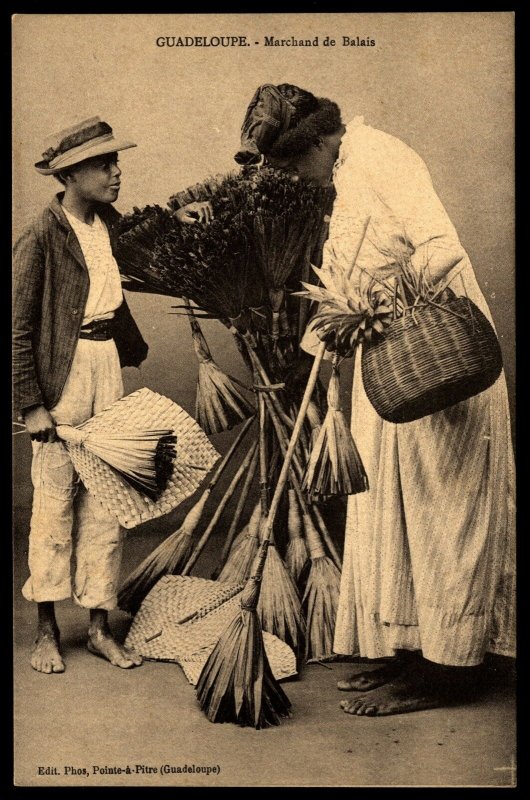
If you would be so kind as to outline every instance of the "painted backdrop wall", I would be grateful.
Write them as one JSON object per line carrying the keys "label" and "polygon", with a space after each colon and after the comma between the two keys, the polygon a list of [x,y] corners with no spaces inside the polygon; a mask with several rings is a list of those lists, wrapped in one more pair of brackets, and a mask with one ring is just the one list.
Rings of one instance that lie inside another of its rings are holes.
{"label": "painted backdrop wall", "polygon": [[[83,118],[99,115],[113,126],[117,135],[134,139],[139,147],[121,154],[122,188],[116,207],[123,212],[148,203],[165,203],[171,194],[211,174],[233,169],[242,117],[257,84],[291,82],[338,101],[346,121],[361,113],[367,123],[399,137],[417,151],[427,163],[436,188],[468,252],[493,313],[503,349],[512,404],[514,372],[513,143],[513,16],[509,13],[469,13],[193,15],[16,15],[13,22],[14,236],[43,207],[60,187],[53,179],[39,176],[32,166],[40,157],[44,137]],[[129,303],[151,348],[141,372],[127,369],[126,382],[129,391],[144,384],[171,397],[192,411],[196,368],[185,320],[168,314],[171,301],[157,296],[132,296]],[[246,36],[250,47],[158,47],[156,37],[189,36]],[[235,374],[242,372],[229,335],[215,322],[204,325],[217,361]],[[15,436],[16,503],[29,503],[29,441]],[[319,39],[319,47],[265,47],[263,37]],[[375,40],[375,46],[342,46],[343,36]],[[336,47],[321,46],[326,35],[336,40]]]}

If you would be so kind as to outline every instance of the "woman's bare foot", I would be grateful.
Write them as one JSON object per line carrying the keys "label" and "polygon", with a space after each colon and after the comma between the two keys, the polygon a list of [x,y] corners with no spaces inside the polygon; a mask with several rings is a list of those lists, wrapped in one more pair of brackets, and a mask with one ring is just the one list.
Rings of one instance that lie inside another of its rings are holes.
{"label": "woman's bare foot", "polygon": [[354,673],[348,678],[337,682],[337,688],[341,691],[358,691],[367,692],[384,685],[396,678],[408,667],[412,660],[416,660],[418,657],[416,651],[399,651],[397,655],[382,665],[372,670],[358,673]]}
{"label": "woman's bare foot", "polygon": [[87,647],[90,652],[109,661],[113,665],[117,666],[124,669],[128,669],[142,664],[142,657],[133,651],[117,643],[110,632],[105,632],[96,629],[95,631],[90,629]]}
{"label": "woman's bare foot", "polygon": [[380,716],[406,713],[450,705],[456,702],[465,702],[474,699],[481,690],[481,673],[476,668],[446,667],[419,660],[416,664],[410,664],[395,680],[350,700],[343,700],[339,706],[348,714],[362,716]]}
{"label": "woman's bare foot", "polygon": [[33,669],[39,672],[47,674],[64,672],[65,666],[60,653],[60,640],[58,628],[39,628],[31,653],[31,657],[30,662]]}
{"label": "woman's bare foot", "polygon": [[407,665],[400,660],[396,659],[373,670],[359,673],[353,674],[348,678],[337,682],[337,688],[341,691],[370,691],[389,682],[400,674]]}

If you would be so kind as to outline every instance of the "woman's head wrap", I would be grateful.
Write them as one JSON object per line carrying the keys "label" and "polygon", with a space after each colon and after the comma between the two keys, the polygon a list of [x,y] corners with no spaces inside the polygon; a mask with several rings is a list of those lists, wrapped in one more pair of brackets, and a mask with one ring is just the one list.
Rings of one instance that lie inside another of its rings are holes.
{"label": "woman's head wrap", "polygon": [[267,154],[279,137],[303,117],[315,110],[318,105],[318,100],[310,93],[289,84],[282,84],[278,86],[270,84],[262,84],[256,91],[247,109],[241,132],[241,149],[235,156],[236,162],[246,165],[254,163],[260,160],[261,156]]}

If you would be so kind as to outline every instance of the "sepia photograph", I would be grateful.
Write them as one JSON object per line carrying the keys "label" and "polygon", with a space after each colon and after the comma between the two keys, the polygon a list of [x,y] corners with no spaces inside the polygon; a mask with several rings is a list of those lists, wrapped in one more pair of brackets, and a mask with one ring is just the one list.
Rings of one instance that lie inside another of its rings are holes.
{"label": "sepia photograph", "polygon": [[14,774],[15,787],[516,787],[515,338],[514,13],[509,11],[286,13],[17,13],[12,15],[12,351]]}

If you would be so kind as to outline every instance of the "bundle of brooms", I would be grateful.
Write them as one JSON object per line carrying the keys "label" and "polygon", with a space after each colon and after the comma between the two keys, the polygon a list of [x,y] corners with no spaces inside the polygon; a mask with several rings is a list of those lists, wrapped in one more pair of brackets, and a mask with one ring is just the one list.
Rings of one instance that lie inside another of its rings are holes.
{"label": "bundle of brooms", "polygon": [[[303,303],[293,298],[291,293],[311,278],[309,255],[321,240],[325,213],[329,208],[330,192],[267,170],[249,176],[231,176],[208,184],[215,218],[209,225],[182,226],[165,210],[157,208],[135,213],[139,221],[140,257],[134,262],[134,220],[124,220],[127,262],[120,259],[121,269],[142,289],[185,299],[177,312],[190,313],[189,300],[193,303],[194,340],[198,345],[199,357],[209,358],[203,334],[197,328],[200,317],[218,319],[235,334],[238,347],[249,369],[255,372],[257,362],[262,370],[261,381],[266,384],[265,407],[274,431],[284,451],[288,437],[293,428],[293,401],[284,390],[284,380],[298,358]],[[142,585],[142,570],[149,574],[149,586],[165,571],[189,571],[191,538],[186,530],[176,533],[159,547],[165,551],[161,560],[154,555],[155,571],[145,562],[135,571],[135,605],[145,594],[146,585]],[[287,502],[289,529],[294,532],[298,510],[305,501],[299,489],[308,447],[297,441],[296,472],[290,471],[290,485],[297,488],[296,507],[290,494]],[[304,538],[292,535],[286,553],[295,578],[299,577],[308,548]],[[240,538],[248,547],[240,555],[241,574],[245,574],[258,543],[256,532],[257,509],[246,536]],[[302,528],[315,513],[317,535],[325,538],[328,547],[332,543],[321,518],[305,504]],[[313,393],[313,425],[306,427],[305,443],[314,437],[313,428],[322,422],[322,410],[317,410],[318,396]],[[275,548],[266,572],[281,562],[281,585],[288,587],[291,579]],[[296,630],[289,626],[282,632],[299,647],[303,623],[296,621]],[[265,599],[272,602],[272,626],[281,629],[282,622],[274,610],[275,594],[265,592]],[[201,517],[205,502],[201,498],[191,520],[195,529]],[[232,524],[230,533],[233,539],[236,529]],[[216,410],[215,420],[223,416]],[[269,584],[278,587],[278,579]]]}

